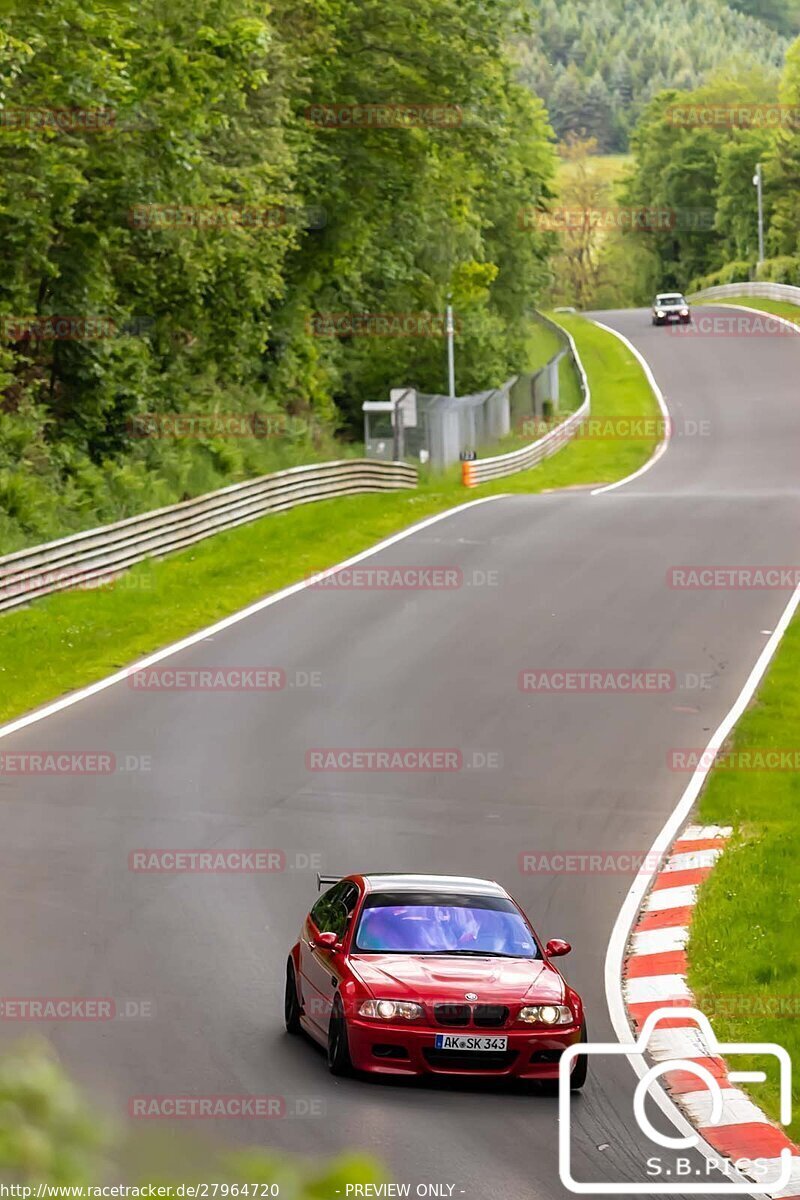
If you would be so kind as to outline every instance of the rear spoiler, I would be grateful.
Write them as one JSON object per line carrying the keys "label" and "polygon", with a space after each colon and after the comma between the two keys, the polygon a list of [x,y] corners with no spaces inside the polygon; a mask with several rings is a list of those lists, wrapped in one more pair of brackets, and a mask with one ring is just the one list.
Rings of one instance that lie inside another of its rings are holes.
{"label": "rear spoiler", "polygon": [[342,875],[324,875],[318,872],[316,874],[318,891],[321,891],[323,886],[332,885],[340,882]]}

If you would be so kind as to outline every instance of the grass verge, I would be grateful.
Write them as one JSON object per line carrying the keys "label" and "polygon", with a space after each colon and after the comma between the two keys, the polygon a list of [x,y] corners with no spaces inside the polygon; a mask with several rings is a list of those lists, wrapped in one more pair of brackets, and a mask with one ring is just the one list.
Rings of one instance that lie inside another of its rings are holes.
{"label": "grass verge", "polygon": [[[216,536],[182,553],[140,564],[108,588],[60,594],[37,601],[28,608],[0,617],[0,721],[8,720],[65,693],[96,680],[147,653],[234,612],[261,597],[354,554],[429,515],[485,495],[544,491],[572,486],[613,482],[633,472],[650,457],[658,437],[611,438],[581,437],[533,470],[469,490],[461,486],[460,469],[423,477],[417,491],[348,497],[301,507]],[[592,388],[592,421],[609,422],[658,418],[657,404],[638,361],[618,339],[581,318],[566,315],[561,322],[574,337]]]}
{"label": "grass verge", "polygon": [[[731,755],[714,768],[699,803],[700,822],[734,826],[732,842],[701,889],[691,928],[689,984],[713,1022],[716,1034],[724,1041],[775,1042],[786,1047],[795,1065],[800,1063],[800,821],[800,773],[795,769],[745,769],[740,752],[759,753],[767,749],[789,751],[796,747],[800,718],[800,622],[796,618],[789,628],[756,699],[735,728],[730,744]],[[777,1073],[768,1069],[769,1083],[752,1088],[753,1098],[776,1120],[779,1113]],[[796,1141],[800,1140],[800,1082],[795,1068],[794,1121],[788,1132]],[[755,1057],[744,1067],[757,1069]]]}
{"label": "grass verge", "polygon": [[711,305],[736,306],[740,305],[756,309],[791,320],[795,323],[800,324],[800,306],[784,301],[775,301],[753,296],[743,296],[723,302],[709,299],[695,302],[698,305],[702,304]]}

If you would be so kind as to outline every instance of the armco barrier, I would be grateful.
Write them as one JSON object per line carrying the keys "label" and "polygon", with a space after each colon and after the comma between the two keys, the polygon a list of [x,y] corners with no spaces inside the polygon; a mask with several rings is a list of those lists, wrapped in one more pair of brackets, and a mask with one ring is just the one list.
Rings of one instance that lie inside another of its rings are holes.
{"label": "armco barrier", "polygon": [[489,458],[472,460],[462,463],[462,483],[468,487],[474,487],[485,482],[531,468],[556,452],[574,436],[577,430],[590,413],[591,399],[589,384],[573,339],[562,327],[540,315],[541,320],[567,340],[570,356],[578,373],[583,401],[579,408],[546,435],[530,444],[514,451]]}
{"label": "armco barrier", "polygon": [[0,559],[0,612],[10,610],[49,593],[100,583],[144,559],[182,549],[216,533],[250,522],[267,513],[282,511],[301,504],[351,494],[413,488],[417,485],[417,469],[404,463],[355,459],[300,466],[240,483],[188,501],[8,555]]}
{"label": "armco barrier", "polygon": [[766,282],[758,282],[746,283],[742,282],[707,288],[692,294],[689,298],[693,300],[702,299],[717,299],[722,300],[750,296],[766,299],[781,300],[795,304],[800,305],[800,287]]}

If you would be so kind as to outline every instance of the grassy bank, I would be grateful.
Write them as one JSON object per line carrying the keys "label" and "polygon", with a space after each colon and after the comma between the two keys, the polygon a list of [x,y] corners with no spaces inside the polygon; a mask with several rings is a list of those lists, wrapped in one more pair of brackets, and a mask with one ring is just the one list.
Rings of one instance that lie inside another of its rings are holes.
{"label": "grassy bank", "polygon": [[[431,514],[484,495],[543,491],[563,487],[616,481],[637,469],[651,454],[658,438],[581,437],[535,469],[469,491],[460,484],[460,469],[423,477],[419,489],[399,494],[356,496],[314,504],[266,517],[246,527],[219,534],[196,547],[164,559],[140,564],[107,589],[61,594],[35,602],[29,608],[0,617],[0,720],[7,720],[79,686],[96,680],[142,655],[233,612],[263,596],[356,553]],[[579,317],[566,316],[562,323],[574,336],[592,387],[593,420],[606,422],[657,417],[657,405],[638,361],[616,338]]]}
{"label": "grassy bank", "polygon": [[741,305],[783,317],[800,325],[800,306],[784,301],[775,301],[753,296],[744,296],[724,302],[709,299],[695,302],[699,304],[733,306]]}
{"label": "grassy bank", "polygon": [[[702,1001],[722,1041],[775,1042],[786,1047],[796,1065],[800,1060],[800,871],[800,771],[788,769],[737,769],[739,751],[789,750],[797,747],[800,724],[800,621],[792,622],[756,700],[738,724],[731,741],[732,756],[714,770],[700,801],[700,822],[734,825],[734,839],[702,890],[692,923],[689,984]],[[752,1096],[777,1120],[779,1110],[777,1076],[773,1068],[767,1085],[755,1085]],[[800,1081],[795,1070],[794,1121],[789,1135],[800,1141]],[[782,1015],[768,1015],[776,1005]]]}

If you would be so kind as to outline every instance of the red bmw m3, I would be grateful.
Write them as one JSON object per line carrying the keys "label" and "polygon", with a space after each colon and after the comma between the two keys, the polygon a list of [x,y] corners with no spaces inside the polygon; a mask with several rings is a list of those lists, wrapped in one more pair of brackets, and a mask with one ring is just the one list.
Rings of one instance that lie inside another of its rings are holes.
{"label": "red bmw m3", "polygon": [[[554,939],[543,945],[518,905],[499,884],[481,879],[431,875],[354,874],[340,878],[319,876],[319,886],[331,884],[311,910],[286,964],[285,1023],[290,1034],[304,1031],[325,1048],[332,1074],[502,1076],[557,1085],[560,1054],[570,1045],[587,1039],[582,1002],[551,960],[569,952],[569,943]],[[586,1080],[586,1055],[576,1057],[571,1088],[580,1089]]]}

